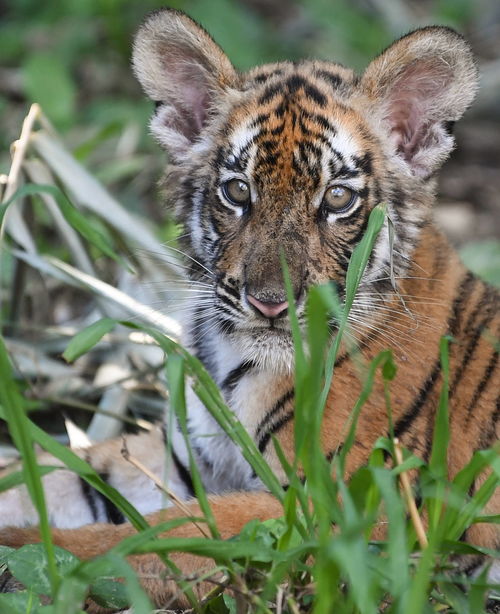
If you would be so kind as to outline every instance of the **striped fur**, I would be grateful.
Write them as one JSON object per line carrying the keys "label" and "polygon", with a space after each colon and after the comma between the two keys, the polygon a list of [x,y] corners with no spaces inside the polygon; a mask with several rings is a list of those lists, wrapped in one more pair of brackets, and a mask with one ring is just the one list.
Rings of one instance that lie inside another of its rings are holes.
{"label": "striped fur", "polygon": [[[165,10],[151,14],[138,32],[134,52],[134,69],[147,94],[158,103],[150,129],[171,156],[164,182],[167,197],[187,231],[183,242],[196,295],[186,307],[186,342],[203,363],[281,481],[286,480],[270,440],[275,436],[290,460],[294,453],[294,416],[293,347],[286,308],[271,318],[265,312],[287,306],[280,261],[280,247],[287,259],[300,323],[304,324],[305,293],[312,284],[335,282],[342,297],[350,255],[365,231],[370,210],[380,202],[387,203],[395,237],[391,244],[387,227],[381,231],[350,315],[351,333],[368,362],[383,348],[392,347],[399,370],[392,391],[395,431],[403,444],[428,461],[435,415],[443,380],[438,352],[440,336],[450,335],[450,402],[451,440],[448,455],[450,477],[455,475],[476,450],[492,446],[498,439],[498,350],[493,340],[499,337],[498,294],[463,268],[456,253],[431,223],[437,170],[455,144],[448,127],[462,115],[476,94],[477,76],[470,49],[460,36],[447,28],[427,27],[403,37],[372,62],[361,78],[340,65],[320,61],[280,62],[239,74],[206,32],[179,11]],[[213,496],[214,513],[224,538],[236,533],[250,519],[280,516],[280,505],[262,490],[257,477],[194,394],[189,391],[189,433],[205,484]],[[330,459],[339,448],[361,386],[356,368],[343,349],[325,409],[321,446]],[[361,414],[354,447],[348,459],[348,472],[364,463],[375,440],[388,431],[383,384],[379,379]],[[133,530],[126,523],[119,526],[93,525],[72,531],[55,531],[56,541],[85,558],[104,551]],[[171,487],[183,498],[192,494],[186,451],[177,427],[164,429],[174,449],[169,476]],[[156,509],[160,504],[143,483],[137,490],[112,475],[110,454],[105,472],[133,503]],[[81,497],[93,520],[113,522],[113,511],[80,484]],[[493,525],[475,524],[465,538],[491,548],[500,548],[500,535]],[[158,604],[176,589],[171,583],[156,578],[143,581]],[[0,530],[1,543],[18,545],[36,537],[36,530]],[[333,185],[353,195],[347,206],[335,209],[328,205],[325,194]],[[251,198],[242,204],[228,198],[228,181],[242,181]],[[133,561],[141,573],[157,575],[162,565],[151,555]],[[199,559],[180,554],[175,561],[186,574],[200,568]],[[55,526],[82,524],[67,518],[69,512],[53,518]],[[151,515],[153,523],[176,515],[172,509]],[[149,444],[157,435],[139,435],[147,459]],[[500,512],[500,494],[491,500],[488,513]],[[193,529],[184,525],[170,534],[188,536]],[[53,484],[47,498],[62,496]],[[30,519],[18,514],[21,524]]]}

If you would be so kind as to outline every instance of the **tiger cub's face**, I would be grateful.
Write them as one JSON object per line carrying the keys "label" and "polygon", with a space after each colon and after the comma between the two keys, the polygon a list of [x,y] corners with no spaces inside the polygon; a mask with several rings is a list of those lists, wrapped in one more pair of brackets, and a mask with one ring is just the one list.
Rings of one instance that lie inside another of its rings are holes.
{"label": "tiger cub's face", "polygon": [[171,155],[166,184],[180,219],[188,230],[186,249],[197,263],[192,266],[193,277],[210,284],[210,298],[203,301],[195,315],[196,324],[236,340],[244,358],[278,369],[290,369],[293,354],[280,256],[282,252],[288,264],[299,320],[303,318],[305,294],[310,285],[334,281],[342,294],[350,255],[366,229],[369,213],[377,203],[386,202],[396,232],[391,255],[387,233],[382,230],[362,283],[373,290],[386,285],[391,262],[397,276],[405,273],[433,197],[435,171],[454,145],[448,126],[462,115],[475,94],[477,77],[470,50],[461,37],[449,29],[437,27],[420,29],[396,42],[371,63],[361,78],[339,65],[323,62],[281,63],[259,67],[246,74],[238,74],[222,51],[198,25],[178,11],[167,10],[153,13],[139,30],[134,50],[134,69],[147,94],[158,103],[151,125],[153,133]]}

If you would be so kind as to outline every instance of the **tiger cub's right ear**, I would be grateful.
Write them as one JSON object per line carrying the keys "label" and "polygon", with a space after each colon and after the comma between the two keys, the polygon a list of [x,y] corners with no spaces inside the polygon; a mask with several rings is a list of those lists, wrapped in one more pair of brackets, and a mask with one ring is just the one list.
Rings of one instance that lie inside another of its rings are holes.
{"label": "tiger cub's right ear", "polygon": [[171,9],[163,9],[150,14],[139,29],[135,39],[132,60],[134,71],[146,94],[157,103],[157,110],[151,121],[151,129],[158,142],[167,149],[174,158],[181,158],[186,154],[205,124],[210,108],[215,107],[218,97],[232,87],[236,86],[238,75],[226,55],[202,27],[181,12]]}

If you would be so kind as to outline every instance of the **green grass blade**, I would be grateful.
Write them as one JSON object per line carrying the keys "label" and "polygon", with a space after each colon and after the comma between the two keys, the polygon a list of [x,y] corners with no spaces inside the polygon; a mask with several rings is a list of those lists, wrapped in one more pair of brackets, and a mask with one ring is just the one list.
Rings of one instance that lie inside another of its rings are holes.
{"label": "green grass blade", "polygon": [[36,194],[45,193],[49,194],[54,198],[67,222],[91,244],[107,256],[116,261],[124,264],[123,259],[109,246],[110,240],[96,226],[89,222],[87,217],[74,206],[70,202],[61,189],[54,185],[47,185],[30,183],[24,185],[17,190],[8,201],[2,204],[0,211],[0,225],[2,221],[8,206],[17,199],[27,196],[32,196]]}
{"label": "green grass blade", "polygon": [[0,336],[0,372],[2,376],[0,380],[0,404],[3,408],[10,432],[14,442],[21,455],[23,464],[22,470],[28,491],[39,516],[40,532],[47,554],[47,564],[52,588],[56,590],[59,580],[59,576],[56,565],[54,546],[52,540],[42,483],[34,450],[32,433],[30,429],[30,422],[25,413],[23,403],[14,379],[9,358],[2,338]]}
{"label": "green grass blade", "polygon": [[352,448],[355,438],[357,424],[363,407],[370,395],[372,390],[377,369],[381,366],[382,370],[388,361],[392,362],[392,352],[389,350],[384,350],[375,357],[371,362],[364,380],[362,389],[360,395],[357,400],[351,413],[349,430],[346,436],[341,450],[339,456],[341,475],[344,475],[345,460],[348,453]]}
{"label": "green grass blade", "polygon": [[311,542],[304,542],[299,546],[289,550],[285,553],[279,552],[274,548],[264,546],[261,541],[255,542],[248,540],[242,540],[238,538],[227,540],[222,540],[202,538],[184,538],[171,537],[167,538],[161,538],[142,544],[134,549],[135,554],[154,552],[158,553],[167,552],[186,552],[210,558],[223,563],[228,559],[252,559],[258,561],[284,561],[289,557],[298,557],[314,548],[315,544]]}
{"label": "green grass blade", "polygon": [[409,554],[407,546],[406,531],[406,511],[390,471],[380,468],[371,468],[372,474],[382,496],[385,512],[387,514],[388,528],[387,551],[389,559],[389,576],[391,584],[391,593],[398,601],[398,606],[401,612],[406,612],[407,591],[410,584],[408,561]]}
{"label": "green grass blade", "polygon": [[121,556],[128,556],[142,549],[146,543],[151,543],[160,533],[166,533],[179,527],[194,522],[203,522],[204,519],[200,517],[189,517],[183,516],[151,526],[137,533],[123,539],[120,543],[113,547],[112,552]]}
{"label": "green grass blade", "polygon": [[406,610],[401,610],[401,614],[421,614],[426,611],[426,607],[429,597],[429,587],[431,584],[433,575],[432,573],[434,565],[435,547],[435,542],[431,535],[427,548],[425,548],[419,561],[416,572],[412,580],[406,602]]}
{"label": "green grass blade", "polygon": [[170,409],[174,411],[177,416],[184,438],[189,457],[190,472],[196,497],[212,536],[217,539],[220,535],[201,478],[193,453],[188,431],[187,420],[187,413],[185,395],[185,387],[184,358],[178,355],[171,355],[168,359],[166,364],[167,380],[170,393]]}
{"label": "green grass blade", "polygon": [[62,355],[67,362],[72,362],[82,355],[86,353],[96,345],[101,340],[103,336],[110,332],[117,324],[116,320],[109,318],[102,318],[78,333],[72,338]]}
{"label": "green grass blade", "polygon": [[[367,264],[375,243],[384,223],[387,206],[380,204],[375,207],[370,214],[369,220],[366,232],[361,240],[354,250],[349,263],[346,279],[345,301],[340,320],[338,324],[338,332],[329,352],[325,364],[325,382],[323,388],[321,400],[321,405],[324,406],[330,390],[331,380],[333,376],[334,366],[344,332],[347,326],[348,316],[350,310]],[[332,311],[334,314],[338,307],[337,302],[332,302]]]}
{"label": "green grass blade", "polygon": [[[330,556],[336,561],[346,575],[351,587],[349,593],[361,614],[374,614],[377,610],[375,597],[373,573],[370,568],[367,553],[366,545],[362,537],[358,537],[341,535],[331,541],[329,552]],[[325,584],[325,592],[330,584]],[[332,610],[325,610],[329,612]]]}
{"label": "green grass blade", "polygon": [[442,479],[446,478],[448,471],[447,452],[450,439],[448,407],[449,375],[449,362],[448,339],[444,336],[440,341],[440,356],[443,380],[439,402],[436,415],[433,440],[429,467],[434,475]]}
{"label": "green grass blade", "polygon": [[[1,478],[0,479],[0,492],[5,491],[25,483],[25,477],[23,471],[15,471]],[[39,476],[42,477],[47,474],[53,471],[62,468],[55,466],[43,466],[39,465],[38,468],[39,472]]]}

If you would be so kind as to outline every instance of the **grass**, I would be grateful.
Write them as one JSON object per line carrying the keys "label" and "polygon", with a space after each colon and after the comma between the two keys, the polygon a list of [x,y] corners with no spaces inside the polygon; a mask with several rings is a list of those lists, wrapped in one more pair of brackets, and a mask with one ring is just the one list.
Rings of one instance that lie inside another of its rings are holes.
{"label": "grass", "polygon": [[[15,263],[29,265],[48,281],[92,293],[103,317],[77,334],[68,345],[66,334],[59,330],[57,339],[66,347],[65,358],[76,365],[105,344],[128,343],[130,339],[152,339],[165,354],[170,403],[185,431],[185,377],[192,378],[194,390],[227,434],[231,437],[267,488],[283,504],[283,518],[251,523],[231,541],[221,541],[195,463],[191,465],[195,488],[210,535],[183,540],[158,538],[157,534],[186,519],[153,528],[85,462],[44,432],[36,423],[40,413],[31,408],[36,397],[19,369],[20,354],[0,342],[0,410],[23,460],[21,473],[0,479],[0,491],[24,480],[39,515],[44,544],[24,547],[16,551],[0,546],[0,561],[27,589],[15,594],[0,595],[0,611],[9,613],[74,614],[81,612],[86,593],[115,609],[133,605],[135,614],[148,614],[153,609],[125,557],[133,553],[158,552],[188,593],[194,578],[182,578],[168,560],[168,553],[179,550],[209,556],[226,574],[234,593],[222,593],[218,588],[202,603],[193,602],[193,610],[208,613],[255,612],[369,614],[381,611],[393,614],[478,614],[484,611],[487,592],[492,588],[484,573],[475,578],[462,577],[454,562],[454,555],[484,553],[499,558],[499,553],[478,549],[458,541],[465,528],[481,518],[482,510],[500,482],[499,450],[480,451],[453,480],[448,482],[445,451],[449,437],[446,376],[439,406],[431,458],[427,465],[389,438],[379,438],[367,463],[346,482],[344,475],[345,459],[353,442],[357,419],[377,374],[381,373],[387,389],[388,432],[391,424],[390,391],[397,374],[390,350],[382,351],[364,370],[363,390],[354,408],[343,448],[328,462],[318,446],[321,418],[347,313],[385,214],[382,206],[373,211],[368,231],[352,257],[347,280],[346,307],[342,310],[331,286],[311,289],[309,299],[306,353],[293,311],[292,324],[296,354],[295,464],[289,465],[275,440],[275,446],[291,485],[285,492],[249,436],[222,399],[221,394],[201,364],[175,341],[175,323],[103,282],[87,254],[111,267],[111,271],[134,269],[154,280],[160,272],[172,282],[180,277],[176,254],[157,241],[142,218],[132,218],[65,150],[37,108],[14,156],[29,184],[20,185],[20,175],[13,173],[0,211],[3,235],[1,262],[3,279],[20,275]],[[40,479],[51,467],[38,467],[33,449],[37,443],[109,498],[139,530],[100,559],[84,562],[52,545]],[[37,211],[42,204],[65,244],[61,256],[74,262],[72,267],[36,248]],[[407,507],[415,502],[410,494],[401,492],[400,477],[412,468],[423,476],[422,503],[412,517]],[[491,474],[472,497],[468,493],[475,477],[488,466]],[[13,333],[23,328],[4,302],[4,322]],[[369,537],[379,522],[388,522],[387,540],[375,542]],[[153,257],[143,263],[130,248],[133,242],[150,248]],[[20,201],[37,202],[28,225],[20,208]],[[341,333],[332,340],[327,326],[334,313]],[[429,527],[424,539],[418,534],[418,517],[426,515]],[[448,371],[446,338],[440,347],[443,373]],[[42,606],[39,595],[49,595],[54,603]],[[306,479],[298,480],[296,469],[301,466]],[[114,581],[114,577],[126,578],[125,585]],[[499,517],[489,517],[487,522],[499,523]]]}

